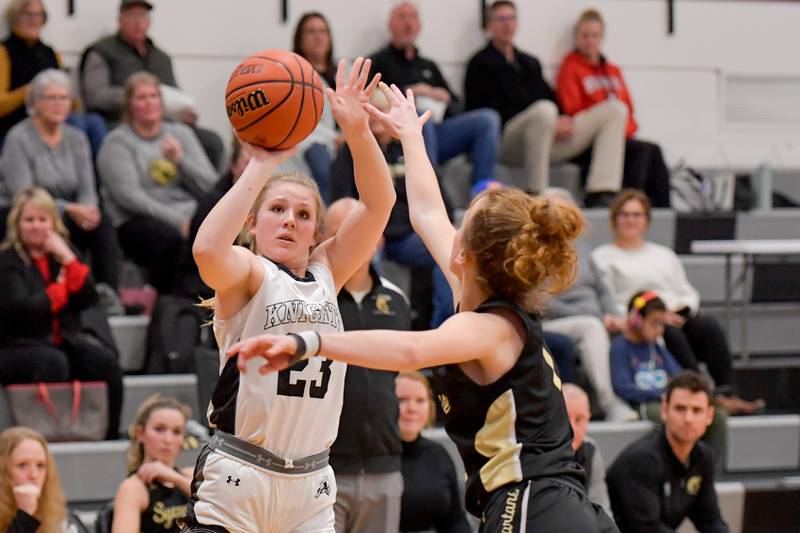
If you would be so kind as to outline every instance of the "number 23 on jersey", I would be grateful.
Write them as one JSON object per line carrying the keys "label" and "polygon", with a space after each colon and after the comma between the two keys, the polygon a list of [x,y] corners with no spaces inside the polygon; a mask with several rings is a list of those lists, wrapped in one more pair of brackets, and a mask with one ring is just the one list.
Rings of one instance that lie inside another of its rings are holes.
{"label": "number 23 on jersey", "polygon": [[277,394],[281,396],[298,397],[307,397],[319,399],[323,399],[328,391],[331,375],[331,368],[333,360],[316,357],[312,360],[304,360],[289,368],[283,370],[278,373],[277,386]]}

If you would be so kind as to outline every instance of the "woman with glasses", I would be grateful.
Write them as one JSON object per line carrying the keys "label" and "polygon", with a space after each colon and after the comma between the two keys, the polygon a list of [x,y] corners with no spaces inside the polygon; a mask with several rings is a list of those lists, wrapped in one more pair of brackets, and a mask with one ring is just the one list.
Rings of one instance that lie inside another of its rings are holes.
{"label": "woman with glasses", "polygon": [[[327,202],[331,202],[331,190],[330,179],[332,159],[341,141],[331,109],[330,103],[326,101],[319,124],[314,130],[298,147],[298,153],[289,160],[289,165],[298,167],[301,172],[310,173],[319,186],[322,198]],[[324,87],[336,88],[335,78],[336,68],[333,58],[333,48],[331,31],[327,20],[320,12],[307,12],[301,16],[295,29],[293,40],[293,51],[310,62],[322,79]]]}
{"label": "woman with glasses", "polygon": [[0,234],[4,233],[5,219],[13,197],[19,191],[32,186],[44,187],[53,197],[73,242],[81,251],[90,253],[97,280],[115,290],[118,286],[119,251],[115,232],[108,218],[103,216],[98,206],[95,178],[88,139],[82,131],[66,123],[73,96],[69,76],[60,70],[48,69],[37,74],[27,86],[26,105],[29,116],[10,129],[0,157],[4,187],[0,188]]}
{"label": "woman with glasses", "polygon": [[[8,25],[11,29],[10,35],[0,44],[0,148],[9,130],[27,117],[25,97],[32,79],[41,71],[47,69],[57,69],[61,67],[61,60],[54,50],[40,40],[40,34],[47,20],[47,12],[42,0],[12,0],[6,10]],[[96,154],[106,132],[106,125],[99,116],[91,114],[83,115],[72,114],[69,119],[72,124],[84,130],[90,138],[92,153]]]}
{"label": "woman with glasses", "polygon": [[730,414],[751,414],[764,407],[763,400],[746,401],[732,394],[731,384],[732,372],[732,357],[725,334],[717,320],[699,309],[700,301],[698,292],[689,282],[680,259],[670,248],[646,240],[651,218],[651,207],[648,197],[641,191],[634,189],[623,189],[611,205],[610,213],[614,242],[596,247],[592,255],[616,301],[620,313],[626,313],[630,299],[639,291],[653,291],[666,303],[666,325],[663,337],[667,347],[683,368],[698,371],[698,361],[704,362],[715,383],[718,404]]}

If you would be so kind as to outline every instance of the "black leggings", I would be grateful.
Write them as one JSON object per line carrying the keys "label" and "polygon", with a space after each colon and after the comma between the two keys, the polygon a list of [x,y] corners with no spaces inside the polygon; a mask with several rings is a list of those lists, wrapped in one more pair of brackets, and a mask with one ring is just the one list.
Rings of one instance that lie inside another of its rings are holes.
{"label": "black leggings", "polygon": [[623,186],[642,190],[646,193],[654,207],[670,207],[670,177],[659,145],[638,139],[627,139],[626,144],[623,177]]}
{"label": "black leggings", "polygon": [[730,384],[732,373],[732,358],[725,334],[720,324],[714,317],[698,312],[696,315],[689,317],[683,327],[666,326],[664,336],[666,346],[683,368],[698,371],[698,361],[704,362],[710,375],[714,379],[718,392],[727,392],[730,388]]}
{"label": "black leggings", "polygon": [[177,268],[184,245],[184,240],[179,231],[165,222],[149,217],[137,217],[129,220],[118,227],[119,243],[126,256],[147,270],[150,284],[161,294],[171,294],[176,284]]}
{"label": "black leggings", "polygon": [[68,216],[64,216],[64,222],[70,233],[70,240],[80,251],[90,253],[91,259],[92,271],[97,281],[107,284],[116,291],[119,284],[119,276],[120,252],[116,233],[110,221],[106,216],[102,215],[100,223],[93,231],[85,231]]}
{"label": "black leggings", "polygon": [[[670,176],[660,148],[657,144],[637,139],[627,139],[625,147],[625,154],[622,185],[626,188],[634,188],[645,192],[650,200],[653,207],[670,207]],[[581,178],[585,184],[591,162],[592,147],[570,160],[580,167]]]}
{"label": "black leggings", "polygon": [[115,439],[119,438],[120,415],[122,407],[123,393],[122,371],[114,354],[106,348],[80,339],[72,343],[65,342],[58,346],[46,341],[19,340],[0,349],[0,381],[2,385],[44,382],[64,382],[74,379],[85,381],[102,381],[107,384],[109,399],[109,426],[106,439]]}

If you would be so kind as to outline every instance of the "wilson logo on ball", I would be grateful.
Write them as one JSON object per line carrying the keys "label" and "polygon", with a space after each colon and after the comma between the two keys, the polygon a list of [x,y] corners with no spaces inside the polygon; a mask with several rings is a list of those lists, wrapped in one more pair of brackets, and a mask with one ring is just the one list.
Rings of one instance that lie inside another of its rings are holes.
{"label": "wilson logo on ball", "polygon": [[241,96],[230,102],[227,108],[227,114],[229,118],[235,115],[242,117],[251,112],[271,104],[269,99],[262,89],[257,89],[248,94]]}
{"label": "wilson logo on ball", "polygon": [[324,83],[307,60],[292,52],[281,50],[262,50],[248,57],[233,69],[225,90],[225,106],[228,119],[240,140],[263,147],[268,150],[282,150],[290,148],[305,139],[314,129],[320,120],[324,107]]}
{"label": "wilson logo on ball", "polygon": [[230,81],[238,77],[243,75],[254,74],[260,74],[263,70],[264,66],[260,64],[245,64],[237,67],[230,76]]}

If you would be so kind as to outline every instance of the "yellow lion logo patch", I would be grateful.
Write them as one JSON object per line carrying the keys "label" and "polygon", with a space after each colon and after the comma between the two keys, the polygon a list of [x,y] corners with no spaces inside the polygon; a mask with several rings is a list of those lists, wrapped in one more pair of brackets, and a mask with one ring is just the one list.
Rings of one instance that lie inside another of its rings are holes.
{"label": "yellow lion logo patch", "polygon": [[686,487],[687,493],[691,495],[697,495],[700,489],[702,482],[702,476],[692,476],[687,480]]}

